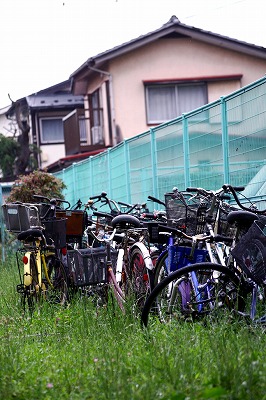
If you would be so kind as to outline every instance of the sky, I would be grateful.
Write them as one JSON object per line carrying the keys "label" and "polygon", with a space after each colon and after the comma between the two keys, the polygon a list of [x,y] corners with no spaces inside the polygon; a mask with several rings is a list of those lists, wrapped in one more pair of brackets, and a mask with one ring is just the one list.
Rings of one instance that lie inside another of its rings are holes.
{"label": "sky", "polygon": [[159,28],[175,15],[182,23],[260,46],[266,47],[266,28],[265,22],[266,0],[0,0],[0,109],[10,104],[10,100],[15,101],[26,96],[64,81],[89,58],[130,40]]}

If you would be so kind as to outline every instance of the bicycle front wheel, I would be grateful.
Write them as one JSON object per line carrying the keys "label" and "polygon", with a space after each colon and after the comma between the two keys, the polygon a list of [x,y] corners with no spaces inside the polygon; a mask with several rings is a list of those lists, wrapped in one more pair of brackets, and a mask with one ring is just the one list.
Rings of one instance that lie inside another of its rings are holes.
{"label": "bicycle front wheel", "polygon": [[164,323],[172,321],[183,321],[187,320],[194,321],[209,318],[214,319],[220,318],[223,313],[235,313],[243,310],[245,305],[245,293],[241,278],[237,271],[233,271],[219,264],[207,263],[200,263],[181,268],[164,278],[154,289],[147,299],[143,308],[141,317],[143,325],[147,327],[150,316],[154,316]]}

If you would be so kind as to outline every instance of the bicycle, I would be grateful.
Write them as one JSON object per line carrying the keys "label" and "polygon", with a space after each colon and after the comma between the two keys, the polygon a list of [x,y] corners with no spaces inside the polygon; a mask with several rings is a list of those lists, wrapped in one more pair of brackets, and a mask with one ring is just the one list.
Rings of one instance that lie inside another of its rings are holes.
{"label": "bicycle", "polygon": [[[63,219],[56,219],[55,216],[58,202],[62,202],[62,199],[51,199],[48,204],[11,203],[2,206],[3,208],[6,226],[9,231],[17,234],[17,239],[22,243],[22,247],[17,250],[16,255],[17,265],[19,274],[20,282],[17,286],[17,291],[21,296],[23,310],[26,311],[26,304],[31,314],[33,313],[35,306],[43,300],[53,303],[63,305],[67,302],[68,296],[67,280],[66,273],[61,257],[66,251],[66,221]],[[41,196],[33,196],[37,199],[48,199]]]}
{"label": "bicycle", "polygon": [[[159,315],[161,321],[190,319],[195,320],[209,316],[220,315],[221,310],[228,312],[232,315],[244,316],[254,322],[258,312],[256,308],[259,299],[265,300],[265,283],[266,273],[265,260],[266,256],[264,251],[264,260],[261,267],[259,279],[255,272],[242,268],[240,263],[235,262],[233,249],[239,250],[235,246],[235,240],[243,240],[243,227],[248,231],[264,212],[263,210],[257,214],[250,212],[247,208],[243,210],[234,210],[228,214],[228,222],[237,224],[234,237],[222,238],[231,242],[231,250],[224,259],[218,259],[218,263],[207,261],[194,263],[192,258],[185,262],[192,265],[177,265],[178,269],[171,273],[159,282],[147,300],[142,311],[142,323],[147,327],[149,315],[154,313]],[[222,190],[232,193],[237,203],[241,206],[233,187],[225,184]],[[216,238],[221,239],[210,230],[210,237],[203,237],[206,243],[215,241]],[[179,235],[191,240],[194,240],[183,232],[179,231]],[[265,316],[264,314],[256,319],[264,322]]]}

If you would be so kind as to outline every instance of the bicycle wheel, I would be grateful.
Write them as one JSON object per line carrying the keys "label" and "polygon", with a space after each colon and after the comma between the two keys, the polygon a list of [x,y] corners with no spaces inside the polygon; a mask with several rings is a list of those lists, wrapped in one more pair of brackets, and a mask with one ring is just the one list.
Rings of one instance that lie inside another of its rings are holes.
{"label": "bicycle wheel", "polygon": [[167,267],[168,251],[167,251],[160,257],[159,257],[155,265],[154,276],[154,287],[158,285],[167,275],[168,277]]}
{"label": "bicycle wheel", "polygon": [[68,298],[68,293],[67,278],[64,266],[61,261],[57,258],[53,256],[46,257],[46,261],[48,279],[44,274],[43,279],[43,289],[45,292],[44,296],[47,301],[53,304],[58,304],[63,305],[67,302]]}
{"label": "bicycle wheel", "polygon": [[[134,248],[131,253],[130,258],[130,266],[129,275],[127,278],[127,293],[131,293],[134,295],[136,303],[138,307],[142,308],[148,295],[149,295],[153,286],[154,275],[152,270],[148,270],[145,264],[145,259],[143,254],[139,248]],[[158,255],[158,254],[154,252],[151,256],[152,261],[155,265]]]}
{"label": "bicycle wheel", "polygon": [[38,274],[36,260],[33,254],[26,253],[24,257],[28,260],[27,263],[25,259],[24,266],[23,285],[24,287],[22,293],[22,305],[25,312],[27,305],[31,314],[34,309],[36,304],[40,298],[40,289],[38,281]]}
{"label": "bicycle wheel", "polygon": [[155,315],[163,322],[188,320],[193,321],[202,319],[207,317],[218,318],[225,312],[234,313],[242,312],[245,308],[246,296],[246,292],[240,275],[236,272],[219,264],[209,263],[205,262],[191,265],[180,269],[172,273],[162,280],[154,289],[151,294],[147,299],[143,308],[141,319],[144,326],[147,326],[150,314]]}

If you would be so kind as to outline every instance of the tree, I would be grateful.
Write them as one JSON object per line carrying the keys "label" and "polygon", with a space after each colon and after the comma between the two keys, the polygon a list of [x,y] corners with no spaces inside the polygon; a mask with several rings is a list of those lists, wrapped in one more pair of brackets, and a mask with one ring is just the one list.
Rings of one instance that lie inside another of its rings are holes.
{"label": "tree", "polygon": [[0,167],[2,171],[3,178],[12,180],[14,176],[14,168],[13,170],[14,163],[18,155],[19,149],[19,145],[17,141],[10,137],[7,137],[2,134],[0,134]]}
{"label": "tree", "polygon": [[9,202],[13,202],[18,201],[28,203],[36,203],[36,199],[32,196],[35,194],[48,197],[49,198],[58,198],[63,199],[64,197],[62,192],[66,187],[63,181],[46,172],[36,170],[28,175],[20,176],[15,182],[13,186],[10,194],[7,200]]}

